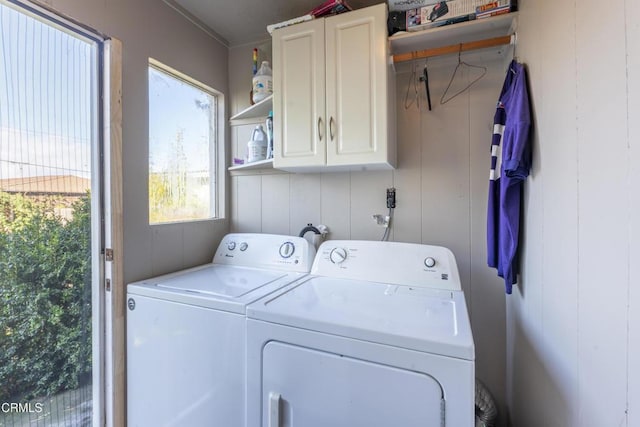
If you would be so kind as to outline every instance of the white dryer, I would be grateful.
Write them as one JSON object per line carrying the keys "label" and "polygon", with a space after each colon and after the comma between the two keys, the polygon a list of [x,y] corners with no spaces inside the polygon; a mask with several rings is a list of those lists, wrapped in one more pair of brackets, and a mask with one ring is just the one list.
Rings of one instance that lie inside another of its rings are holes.
{"label": "white dryer", "polygon": [[413,427],[436,426],[469,427],[474,426],[474,345],[467,311],[455,259],[451,251],[443,247],[390,242],[350,241],[327,241],[320,246],[310,275],[248,306],[247,313],[247,427]]}
{"label": "white dryer", "polygon": [[245,382],[246,305],[308,274],[315,254],[315,248],[304,239],[296,237],[258,234],[228,234],[221,242],[211,264],[201,266],[127,285],[127,426],[132,427],[187,426],[192,427],[206,426],[245,427]]}

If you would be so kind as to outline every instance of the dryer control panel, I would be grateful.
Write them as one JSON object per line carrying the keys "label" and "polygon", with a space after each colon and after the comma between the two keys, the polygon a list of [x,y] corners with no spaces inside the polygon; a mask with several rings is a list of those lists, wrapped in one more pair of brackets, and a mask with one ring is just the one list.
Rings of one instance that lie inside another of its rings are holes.
{"label": "dryer control panel", "polygon": [[445,247],[407,243],[368,241],[335,240],[324,242],[320,247],[312,269],[310,273],[323,276],[410,286],[450,290],[461,290],[461,286],[456,261],[452,252]]}
{"label": "dryer control panel", "polygon": [[314,247],[306,239],[293,236],[250,233],[233,233],[227,235],[223,238],[213,259],[212,263],[250,267],[276,269],[298,272],[309,272],[316,252]]}

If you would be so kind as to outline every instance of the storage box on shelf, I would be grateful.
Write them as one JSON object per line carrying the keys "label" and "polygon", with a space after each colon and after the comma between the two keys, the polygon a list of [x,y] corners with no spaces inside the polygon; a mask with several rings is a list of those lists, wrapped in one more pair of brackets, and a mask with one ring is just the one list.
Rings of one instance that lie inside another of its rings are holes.
{"label": "storage box on shelf", "polygon": [[467,43],[490,38],[509,35],[515,32],[517,25],[517,21],[518,11],[506,14],[500,15],[484,19],[476,20],[434,28],[416,32],[407,32],[395,34],[389,38],[392,53],[394,55],[427,49],[436,48],[463,43]]}

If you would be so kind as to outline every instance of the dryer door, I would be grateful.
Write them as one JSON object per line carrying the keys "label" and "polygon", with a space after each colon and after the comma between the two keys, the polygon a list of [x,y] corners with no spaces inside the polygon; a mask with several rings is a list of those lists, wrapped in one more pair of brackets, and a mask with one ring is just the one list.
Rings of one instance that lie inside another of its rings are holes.
{"label": "dryer door", "polygon": [[443,393],[440,384],[432,377],[425,374],[288,344],[272,341],[263,348],[262,391],[262,427],[352,427],[356,426],[379,427],[403,426],[407,427],[442,426],[441,409],[443,405]]}

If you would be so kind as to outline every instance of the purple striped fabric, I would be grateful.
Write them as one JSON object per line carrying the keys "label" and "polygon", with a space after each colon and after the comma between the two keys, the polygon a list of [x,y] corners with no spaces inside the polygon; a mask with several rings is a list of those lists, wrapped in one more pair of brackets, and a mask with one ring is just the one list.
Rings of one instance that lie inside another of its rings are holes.
{"label": "purple striped fabric", "polygon": [[487,261],[489,266],[497,269],[498,275],[504,279],[506,293],[511,294],[513,285],[517,283],[520,218],[520,211],[523,183],[529,173],[531,162],[530,131],[531,123],[526,71],[523,65],[513,60],[508,69],[494,118],[494,130],[491,146],[491,164],[488,201],[487,228]]}

